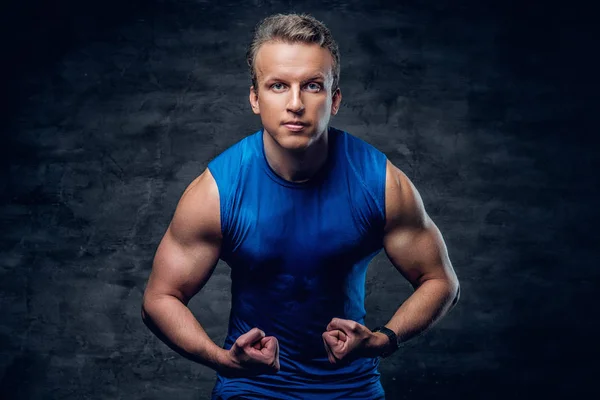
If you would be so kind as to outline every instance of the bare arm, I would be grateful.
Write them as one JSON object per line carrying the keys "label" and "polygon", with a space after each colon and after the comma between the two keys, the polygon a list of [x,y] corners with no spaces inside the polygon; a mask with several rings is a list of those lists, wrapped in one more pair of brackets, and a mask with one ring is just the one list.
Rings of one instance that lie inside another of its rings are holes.
{"label": "bare arm", "polygon": [[[415,187],[404,174],[388,161],[386,171],[386,222],[384,236],[384,247],[389,259],[399,272],[411,283],[415,290],[411,296],[402,304],[391,319],[385,326],[395,332],[400,341],[407,341],[430,327],[445,314],[459,299],[459,284],[455,273],[448,257],[446,246],[438,229],[426,213],[421,199]],[[352,320],[333,318],[322,335],[330,363],[334,364],[360,357],[374,357],[382,354],[389,344],[388,336],[380,332],[373,332],[366,327]]]}
{"label": "bare arm", "polygon": [[219,198],[217,186],[211,173],[207,170],[187,187],[178,205],[173,218],[158,248],[154,259],[152,271],[144,295],[142,309],[142,317],[147,326],[164,342],[180,354],[187,358],[217,370],[225,363],[226,351],[215,344],[209,337],[187,306],[188,302],[205,284],[212,274],[219,258],[222,239],[221,235]]}
{"label": "bare arm", "polygon": [[459,283],[448,256],[446,245],[438,228],[426,213],[419,193],[407,177],[388,161],[386,184],[386,223],[384,241],[384,247],[390,261],[415,289],[414,293],[401,305],[386,326],[395,332],[401,341],[409,340],[431,326],[450,310],[459,299]]}

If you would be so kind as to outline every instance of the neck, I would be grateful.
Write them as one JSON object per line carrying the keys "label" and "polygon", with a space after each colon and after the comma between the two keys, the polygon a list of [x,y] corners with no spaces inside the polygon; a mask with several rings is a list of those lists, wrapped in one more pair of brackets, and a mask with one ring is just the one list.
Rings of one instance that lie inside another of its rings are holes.
{"label": "neck", "polygon": [[327,161],[329,140],[328,139],[328,130],[305,149],[298,151],[291,151],[280,146],[267,132],[263,132],[264,151],[268,164],[275,173],[284,179],[291,182],[300,183],[310,180]]}

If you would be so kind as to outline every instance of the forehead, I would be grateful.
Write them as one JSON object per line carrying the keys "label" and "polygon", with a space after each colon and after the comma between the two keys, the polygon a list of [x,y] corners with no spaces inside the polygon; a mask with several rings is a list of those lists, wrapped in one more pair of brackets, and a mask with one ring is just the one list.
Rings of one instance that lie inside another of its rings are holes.
{"label": "forehead", "polygon": [[332,76],[333,58],[328,50],[316,44],[273,42],[269,42],[262,45],[257,52],[255,60],[255,69],[259,80],[268,79],[275,77],[292,79],[296,78],[300,79],[320,74],[326,79]]}

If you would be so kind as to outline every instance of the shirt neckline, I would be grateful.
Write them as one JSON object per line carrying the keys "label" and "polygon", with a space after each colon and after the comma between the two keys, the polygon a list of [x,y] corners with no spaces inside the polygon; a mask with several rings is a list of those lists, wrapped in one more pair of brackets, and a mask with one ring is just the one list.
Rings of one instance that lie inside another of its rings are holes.
{"label": "shirt neckline", "polygon": [[261,157],[261,162],[266,173],[272,180],[278,184],[289,188],[302,189],[312,188],[322,182],[325,177],[329,174],[335,153],[334,149],[336,148],[338,135],[335,129],[331,127],[328,127],[328,154],[326,162],[323,165],[308,181],[302,182],[292,182],[285,179],[278,175],[270,166],[267,160],[264,148],[264,142],[263,138],[264,132],[264,128],[257,132],[257,143]]}

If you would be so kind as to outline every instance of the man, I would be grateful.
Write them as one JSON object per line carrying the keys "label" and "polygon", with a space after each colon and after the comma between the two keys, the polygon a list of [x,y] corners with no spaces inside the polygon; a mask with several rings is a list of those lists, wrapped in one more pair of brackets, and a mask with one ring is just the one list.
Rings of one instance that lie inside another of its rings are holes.
{"label": "man", "polygon": [[[408,178],[374,147],[345,132],[329,127],[330,117],[338,112],[342,97],[339,82],[339,51],[326,26],[308,15],[270,16],[258,26],[247,56],[252,78],[249,98],[253,113],[259,114],[264,128],[231,147],[209,163],[208,168],[186,189],[157,251],[143,302],[143,320],[166,343],[182,355],[218,371],[212,399],[334,399],[384,399],[378,371],[379,359],[392,353],[398,345],[427,329],[450,309],[458,300],[459,286],[441,234],[426,213],[419,194]],[[416,288],[384,327],[371,330],[364,325],[364,289],[367,264],[383,247],[396,269]],[[222,348],[213,343],[186,305],[209,279],[220,257],[231,267],[232,305],[227,338]]]}

